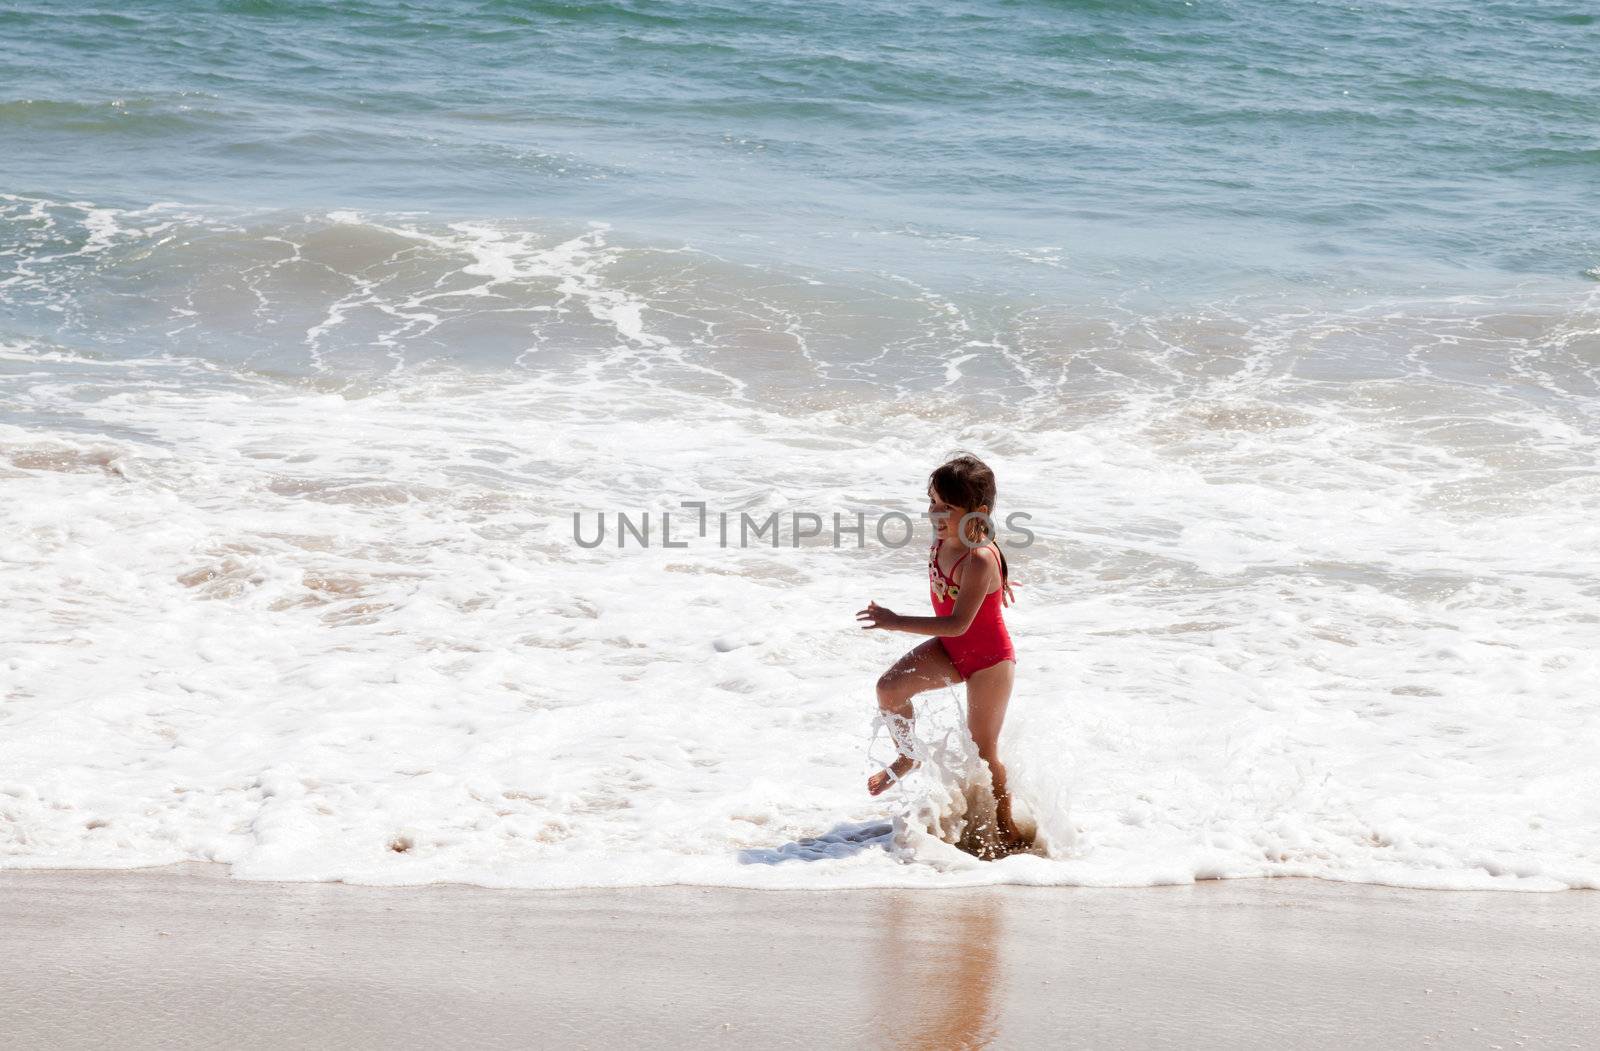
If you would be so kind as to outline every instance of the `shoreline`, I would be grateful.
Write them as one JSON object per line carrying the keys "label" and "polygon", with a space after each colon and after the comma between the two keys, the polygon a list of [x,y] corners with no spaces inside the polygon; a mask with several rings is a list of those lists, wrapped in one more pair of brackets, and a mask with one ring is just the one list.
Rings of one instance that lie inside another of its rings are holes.
{"label": "shoreline", "polygon": [[192,863],[133,870],[34,869],[0,871],[0,945],[19,965],[0,975],[0,1019],[18,1046],[234,1047],[381,1047],[402,1041],[492,1047],[597,1047],[623,1041],[671,1046],[714,1039],[748,1043],[943,1046],[1197,1046],[1502,1045],[1592,1046],[1600,1037],[1600,1012],[1586,991],[1600,960],[1600,896],[1409,890],[1287,876],[1136,888],[995,887],[811,891],[686,887],[502,890],[466,884],[394,886],[242,880],[223,875],[224,864]]}
{"label": "shoreline", "polygon": [[982,883],[807,885],[782,884],[770,886],[726,883],[672,882],[653,884],[608,884],[540,886],[497,885],[466,880],[441,880],[385,883],[352,881],[341,878],[267,879],[233,876],[233,863],[198,860],[182,861],[124,867],[74,866],[0,867],[0,883],[12,876],[100,874],[167,875],[220,880],[244,884],[286,887],[324,885],[388,891],[458,888],[517,894],[567,893],[614,893],[673,889],[781,894],[972,892],[1010,888],[1044,892],[1112,891],[1130,893],[1217,884],[1307,884],[1434,895],[1553,896],[1595,894],[1600,888],[1585,886],[1531,887],[1513,885],[1450,887],[1362,880],[1342,880],[1314,875],[1287,874],[1277,875],[1205,876],[1188,881],[1139,884],[1096,884],[1013,882]]}

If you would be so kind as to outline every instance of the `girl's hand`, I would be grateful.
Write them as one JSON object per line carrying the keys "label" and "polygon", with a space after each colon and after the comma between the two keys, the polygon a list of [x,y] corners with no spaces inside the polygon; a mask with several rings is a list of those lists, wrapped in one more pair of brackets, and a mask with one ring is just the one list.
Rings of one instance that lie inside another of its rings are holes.
{"label": "girl's hand", "polygon": [[880,606],[874,602],[869,601],[868,607],[858,612],[856,616],[862,627],[867,630],[878,628],[889,630],[894,630],[898,627],[900,619],[899,615],[886,608]]}

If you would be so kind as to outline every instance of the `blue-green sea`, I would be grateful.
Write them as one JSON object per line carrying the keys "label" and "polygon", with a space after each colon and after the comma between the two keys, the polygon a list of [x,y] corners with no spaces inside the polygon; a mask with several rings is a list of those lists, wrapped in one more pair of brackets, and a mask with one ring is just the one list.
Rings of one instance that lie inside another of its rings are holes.
{"label": "blue-green sea", "polygon": [[[1600,886],[1600,705],[1600,9],[1590,0],[905,0],[689,0],[0,3],[0,867],[226,862],[243,878],[573,886],[677,882],[771,886],[1156,883],[1282,874],[1418,886],[1545,890]],[[930,469],[959,448],[982,455],[999,477],[997,512],[1026,511],[1037,543],[1013,551],[1017,685],[1000,745],[1034,851],[989,864],[955,848],[983,808],[957,688],[919,700],[927,763],[886,797],[864,792],[886,741],[873,735],[876,677],[916,639],[858,630],[851,615],[869,601],[926,613],[923,549],[784,532],[776,544],[663,543],[667,513],[916,515]],[[657,515],[653,545],[576,545],[574,515]]]}
{"label": "blue-green sea", "polygon": [[1023,291],[1144,291],[1173,298],[1246,290],[1339,294],[1573,280],[1600,263],[1600,120],[1600,12],[1581,0],[1326,3],[1301,0],[870,2],[315,3],[286,0],[208,4],[136,1],[117,5],[7,4],[0,13],[0,177],[11,195],[130,208],[167,200],[251,208],[417,210],[432,216],[606,223],[644,243],[714,245],[769,263],[900,268],[921,280]]}

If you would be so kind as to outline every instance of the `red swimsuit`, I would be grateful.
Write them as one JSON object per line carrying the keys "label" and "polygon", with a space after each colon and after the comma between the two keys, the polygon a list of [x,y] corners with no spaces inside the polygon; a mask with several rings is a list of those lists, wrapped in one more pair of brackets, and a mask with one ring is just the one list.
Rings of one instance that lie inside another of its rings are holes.
{"label": "red swimsuit", "polygon": [[[974,619],[965,633],[959,636],[938,636],[939,640],[964,682],[974,673],[1005,660],[1015,661],[1015,652],[1001,613],[1002,598],[1007,586],[1003,578],[1001,588],[986,595]],[[935,613],[940,616],[948,616],[953,612],[960,587],[939,568],[938,553],[943,540],[938,540],[930,549],[929,565],[930,597]],[[953,574],[973,550],[969,548],[952,567]]]}

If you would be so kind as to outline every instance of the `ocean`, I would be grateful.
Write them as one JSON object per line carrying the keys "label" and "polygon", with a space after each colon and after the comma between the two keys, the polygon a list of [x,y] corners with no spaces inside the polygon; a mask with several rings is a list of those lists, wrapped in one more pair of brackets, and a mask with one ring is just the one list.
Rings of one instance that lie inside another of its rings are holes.
{"label": "ocean", "polygon": [[[1422,888],[1600,888],[1600,347],[1600,17],[1588,3],[1029,0],[974,2],[128,2],[113,6],[4,3],[0,21],[0,867],[129,867],[217,860],[245,879],[542,887],[696,884],[783,888],[1162,884],[1291,875]],[[1018,602],[1007,611],[1019,668],[1000,749],[1036,850],[986,863],[953,846],[974,803],[960,689],[923,695],[917,731],[931,761],[882,798],[864,782],[891,754],[875,715],[875,678],[919,638],[857,628],[866,601],[926,614],[926,475],[958,449],[993,466]]]}

